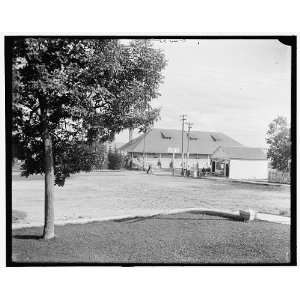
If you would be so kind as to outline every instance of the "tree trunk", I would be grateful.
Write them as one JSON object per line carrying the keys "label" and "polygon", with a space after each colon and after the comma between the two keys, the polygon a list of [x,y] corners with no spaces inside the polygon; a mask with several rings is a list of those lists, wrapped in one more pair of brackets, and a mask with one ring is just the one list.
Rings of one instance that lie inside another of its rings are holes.
{"label": "tree trunk", "polygon": [[50,239],[54,237],[54,195],[53,191],[54,187],[54,173],[53,158],[52,145],[52,141],[51,137],[47,128],[44,128],[44,145],[45,157],[44,155],[45,163],[45,205],[44,226],[43,239]]}

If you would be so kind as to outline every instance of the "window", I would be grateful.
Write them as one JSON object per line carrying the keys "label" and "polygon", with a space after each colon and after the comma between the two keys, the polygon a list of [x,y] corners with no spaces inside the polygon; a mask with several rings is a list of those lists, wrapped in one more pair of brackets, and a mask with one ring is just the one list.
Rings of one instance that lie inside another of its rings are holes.
{"label": "window", "polygon": [[170,139],[168,140],[172,139],[172,137],[167,135],[166,133],[161,132],[161,137],[164,139]]}
{"label": "window", "polygon": [[198,138],[197,137],[193,137],[191,134],[189,138],[192,142],[192,140],[198,140]]}
{"label": "window", "polygon": [[212,135],[211,136],[210,134],[211,139],[215,142],[222,140],[217,137]]}

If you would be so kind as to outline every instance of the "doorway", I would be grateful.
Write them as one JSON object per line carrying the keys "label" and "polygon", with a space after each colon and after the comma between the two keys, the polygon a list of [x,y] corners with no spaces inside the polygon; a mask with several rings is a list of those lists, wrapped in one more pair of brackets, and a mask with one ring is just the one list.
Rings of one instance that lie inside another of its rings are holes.
{"label": "doorway", "polygon": [[215,161],[212,161],[212,173],[216,172],[215,171]]}
{"label": "doorway", "polygon": [[225,170],[225,176],[228,177],[229,177],[229,173],[230,169],[229,168],[229,163],[226,163]]}

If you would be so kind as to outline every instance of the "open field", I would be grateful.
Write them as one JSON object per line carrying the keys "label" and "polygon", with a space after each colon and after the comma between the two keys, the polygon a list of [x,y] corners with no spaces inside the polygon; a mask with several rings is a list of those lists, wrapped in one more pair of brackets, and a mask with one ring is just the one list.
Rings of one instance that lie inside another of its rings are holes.
{"label": "open field", "polygon": [[163,215],[150,218],[135,218],[111,221],[97,222],[81,225],[74,225],[56,226],[56,237],[50,241],[38,240],[42,232],[42,227],[26,228],[13,231],[13,262],[58,262],[65,263],[69,262],[86,263],[181,263],[185,264],[227,263],[245,264],[250,263],[290,263],[290,245],[289,234],[290,226],[256,221],[249,223],[245,223],[219,217],[202,215],[197,213],[184,213],[186,214]]}
{"label": "open field", "polygon": [[[285,215],[290,215],[290,187],[272,186],[261,186],[257,185],[200,179],[167,176],[163,174],[150,175],[136,171],[128,171],[112,172],[101,172],[81,173],[66,180],[65,187],[55,187],[55,215],[56,221],[84,219],[92,218],[97,219],[127,215],[136,215],[144,213],[156,213],[161,210],[193,207],[216,208],[234,210],[251,208],[261,212]],[[13,210],[26,213],[26,218],[18,221],[25,224],[39,225],[43,224],[44,184],[42,176],[32,176],[27,179],[14,174],[12,185],[12,198]]]}

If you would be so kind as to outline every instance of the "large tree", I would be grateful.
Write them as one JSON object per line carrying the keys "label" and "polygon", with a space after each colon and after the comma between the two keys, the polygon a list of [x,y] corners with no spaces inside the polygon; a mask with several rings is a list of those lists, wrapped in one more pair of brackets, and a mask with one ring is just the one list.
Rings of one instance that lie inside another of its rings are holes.
{"label": "large tree", "polygon": [[137,40],[126,44],[116,39],[33,38],[32,38],[16,39],[13,45],[13,116],[12,125],[13,141],[22,149],[23,169],[22,175],[27,176],[31,174],[45,174],[45,217],[43,238],[48,239],[54,237],[54,203],[53,187],[54,183],[63,187],[66,178],[72,174],[82,170],[89,171],[97,159],[90,146],[94,141],[103,142],[114,139],[115,134],[127,128],[137,128],[142,129],[152,124],[158,118],[159,110],[151,108],[151,100],[159,95],[158,89],[162,79],[162,71],[166,63],[163,53],[156,49],[148,40]]}
{"label": "large tree", "polygon": [[267,136],[266,140],[269,147],[267,152],[267,156],[271,159],[271,163],[273,168],[283,171],[288,171],[288,164],[291,157],[291,144],[290,129],[287,122],[287,119],[281,116],[277,116],[269,125],[269,128],[267,132]]}

